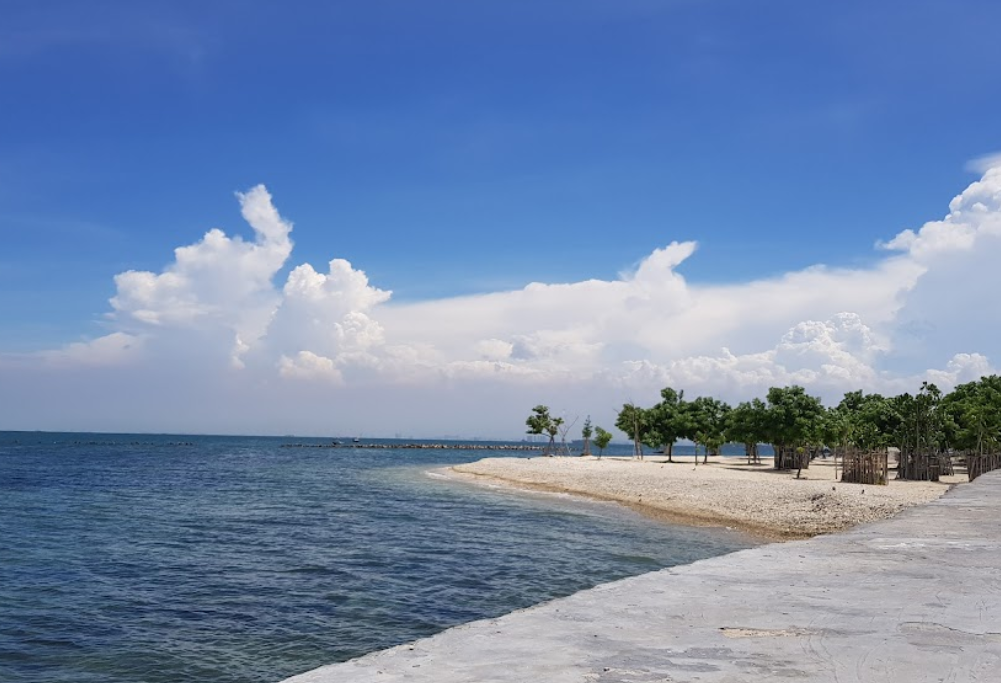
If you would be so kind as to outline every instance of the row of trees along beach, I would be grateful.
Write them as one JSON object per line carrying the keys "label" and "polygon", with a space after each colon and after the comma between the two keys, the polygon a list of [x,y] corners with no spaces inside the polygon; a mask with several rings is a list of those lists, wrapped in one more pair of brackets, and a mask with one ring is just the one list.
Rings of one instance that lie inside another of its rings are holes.
{"label": "row of trees along beach", "polygon": [[[687,439],[703,450],[703,464],[726,443],[743,444],[748,463],[760,463],[759,445],[772,445],[774,468],[801,471],[817,456],[830,454],[843,463],[842,480],[876,484],[887,483],[889,453],[897,453],[897,478],[937,481],[940,474],[952,474],[955,461],[966,465],[970,480],[989,470],[1001,468],[1001,377],[993,375],[957,386],[946,395],[934,384],[925,381],[916,394],[905,393],[891,397],[854,391],[846,393],[837,406],[828,407],[800,386],[772,387],[764,399],[757,398],[731,406],[722,400],[705,396],[686,401],[684,393],[668,386],[661,391],[661,401],[649,408],[627,403],[618,412],[615,426],[634,442],[634,456],[643,458],[643,447],[662,451],[672,463],[674,443]],[[575,422],[552,416],[547,405],[538,405],[526,421],[529,434],[549,436],[546,455],[570,455],[566,437]],[[587,419],[582,427],[583,455],[591,455],[592,439],[600,454],[611,440],[611,433]]]}

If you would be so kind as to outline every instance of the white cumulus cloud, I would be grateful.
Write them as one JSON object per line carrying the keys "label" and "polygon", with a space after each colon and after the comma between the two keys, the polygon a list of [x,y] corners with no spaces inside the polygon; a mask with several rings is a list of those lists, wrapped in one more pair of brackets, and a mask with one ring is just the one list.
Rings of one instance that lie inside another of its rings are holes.
{"label": "white cumulus cloud", "polygon": [[[626,400],[653,403],[661,387],[671,385],[691,395],[710,394],[734,401],[762,395],[770,386],[798,383],[832,401],[853,388],[891,393],[914,391],[924,378],[946,388],[994,371],[1001,325],[995,313],[1001,280],[1001,163],[990,163],[981,176],[951,202],[946,216],[890,238],[874,265],[856,268],[813,267],[777,276],[720,284],[691,284],[682,272],[697,243],[683,240],[656,249],[616,279],[530,284],[515,290],[400,304],[348,260],[334,257],[322,273],[309,264],[295,265],[282,284],[274,280],[292,255],[291,224],[279,214],[263,185],[238,196],[243,216],[255,232],[252,242],[211,229],[199,242],[175,249],[174,258],[160,273],[129,271],[117,276],[108,336],[39,354],[48,387],[59,387],[58,369],[75,368],[93,381],[135,386],[131,378],[145,377],[143,401],[107,400],[116,417],[147,425],[151,414],[172,409],[191,425],[222,424],[233,430],[285,432],[294,428],[328,434],[330,415],[378,430],[368,414],[390,412],[395,425],[434,434],[459,432],[445,425],[460,422],[466,434],[509,436],[520,431],[518,415],[539,402],[593,416],[598,424],[611,425],[613,410]],[[31,404],[3,391],[1,405],[30,428]],[[0,366],[30,378],[30,362],[5,356]],[[92,420],[106,416],[93,406]]]}
{"label": "white cumulus cloud", "polygon": [[332,359],[321,356],[308,351],[301,351],[293,357],[283,356],[279,359],[278,366],[280,376],[287,378],[311,380],[322,380],[336,382],[340,382],[344,379]]}
{"label": "white cumulus cloud", "polygon": [[280,299],[271,281],[292,252],[292,224],[280,217],[265,186],[259,185],[245,194],[238,194],[243,216],[254,230],[255,240],[247,243],[239,237],[229,237],[219,229],[211,229],[198,243],[176,248],[174,261],[158,274],[146,271],[128,271],[115,276],[117,292],[111,301],[115,319],[126,329],[141,329],[149,327],[219,327],[231,332],[233,352],[237,355],[262,335]]}

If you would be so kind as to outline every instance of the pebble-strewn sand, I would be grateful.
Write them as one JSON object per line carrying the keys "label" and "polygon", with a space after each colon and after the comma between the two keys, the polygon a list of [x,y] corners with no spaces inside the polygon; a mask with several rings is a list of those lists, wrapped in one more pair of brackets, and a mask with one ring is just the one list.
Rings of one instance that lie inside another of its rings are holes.
{"label": "pebble-strewn sand", "polygon": [[491,458],[453,467],[452,471],[479,479],[523,488],[570,493],[627,504],[647,514],[682,523],[735,527],[773,538],[799,538],[841,530],[860,524],[887,518],[907,507],[935,500],[962,477],[954,476],[937,483],[892,480],[896,473],[891,470],[889,486],[846,484],[836,480],[832,461],[814,461],[798,480],[793,472],[772,470],[769,457],[763,465],[749,465],[735,458],[710,458],[709,464],[693,466],[691,456],[682,458],[683,462],[666,463],[663,456],[648,456],[642,461],[629,458],[541,457],[527,458]]}

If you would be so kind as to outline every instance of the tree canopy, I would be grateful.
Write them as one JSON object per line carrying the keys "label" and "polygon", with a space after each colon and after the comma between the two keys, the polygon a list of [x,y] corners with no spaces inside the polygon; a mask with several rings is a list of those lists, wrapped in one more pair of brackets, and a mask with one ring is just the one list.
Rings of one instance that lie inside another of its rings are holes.
{"label": "tree canopy", "polygon": [[[916,394],[905,393],[891,397],[860,391],[848,391],[837,405],[827,409],[818,397],[809,395],[802,386],[770,387],[765,397],[742,402],[735,407],[713,397],[705,396],[686,401],[683,391],[667,386],[661,392],[661,400],[649,408],[626,402],[618,413],[615,425],[634,442],[634,455],[642,457],[643,445],[663,450],[669,461],[673,461],[673,446],[679,439],[687,439],[703,449],[703,462],[727,443],[741,443],[749,460],[757,461],[759,444],[772,444],[777,468],[807,467],[810,457],[824,447],[875,451],[896,446],[902,454],[962,452],[983,454],[1001,451],[1001,377],[993,375],[960,385],[946,395],[933,383],[924,382]],[[546,406],[537,406],[527,421],[531,434],[558,434],[562,419],[551,417]],[[606,430],[595,428],[595,444],[603,451],[612,437]]]}
{"label": "tree canopy", "polygon": [[595,433],[594,442],[599,450],[599,458],[612,439],[612,434],[599,426],[595,426]]}
{"label": "tree canopy", "polygon": [[955,448],[972,452],[983,453],[989,451],[995,452],[1001,449],[1001,377],[995,375],[982,378],[978,381],[959,385],[952,392],[941,399],[942,425],[944,440]]}
{"label": "tree canopy", "polygon": [[767,439],[773,446],[775,453],[775,467],[781,469],[802,466],[809,446],[822,444],[824,424],[826,412],[819,398],[807,395],[803,387],[794,385],[786,387],[773,387],[768,390],[765,429]]}
{"label": "tree canopy", "polygon": [[561,417],[552,417],[547,406],[539,404],[532,409],[532,414],[525,420],[528,427],[527,433],[534,435],[548,435],[549,439],[545,449],[544,454],[551,455],[556,451],[555,439],[559,432],[565,420]]}
{"label": "tree canopy", "polygon": [[650,428],[650,420],[649,411],[630,403],[626,403],[619,412],[614,426],[628,435],[634,441],[634,456],[643,458],[642,446]]}
{"label": "tree canopy", "polygon": [[670,387],[666,387],[661,392],[662,400],[647,411],[647,436],[645,443],[652,448],[663,448],[668,460],[673,462],[673,447],[677,440],[686,436],[688,416],[685,409],[684,391],[679,392]]}
{"label": "tree canopy", "polygon": [[684,411],[687,417],[684,436],[697,445],[701,444],[704,448],[704,462],[706,462],[711,451],[717,455],[720,448],[728,441],[726,432],[729,414],[731,410],[730,406],[724,402],[711,397],[699,397],[686,405]]}
{"label": "tree canopy", "polygon": [[743,444],[748,462],[760,462],[758,451],[758,445],[768,441],[768,416],[766,404],[760,398],[755,398],[750,401],[742,402],[730,411],[726,428],[727,441]]}

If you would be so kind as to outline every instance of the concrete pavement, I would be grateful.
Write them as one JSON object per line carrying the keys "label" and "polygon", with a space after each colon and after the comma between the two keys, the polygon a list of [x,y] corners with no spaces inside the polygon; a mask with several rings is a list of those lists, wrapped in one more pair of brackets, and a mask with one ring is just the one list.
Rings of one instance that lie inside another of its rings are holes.
{"label": "concrete pavement", "polygon": [[764,546],[615,582],[498,618],[457,627],[429,638],[289,678],[286,683],[380,682],[476,683],[750,683],[781,680],[824,683],[1001,683],[1001,470],[950,490],[941,500],[908,510],[895,518],[834,535]]}

